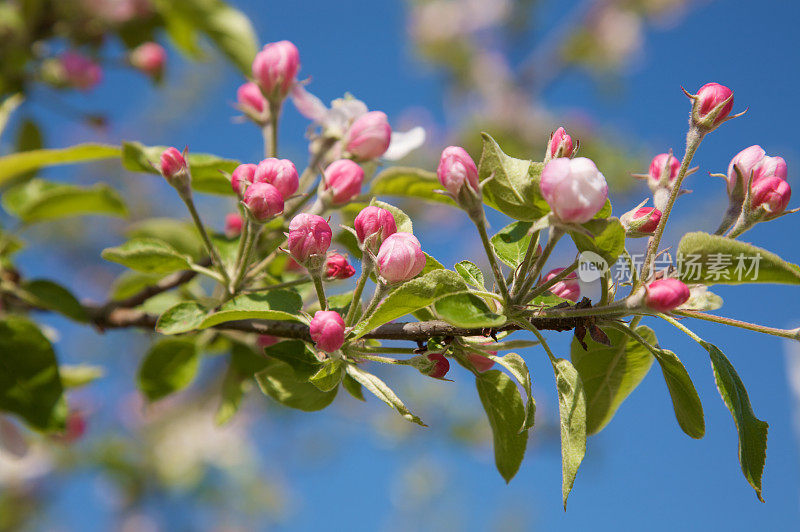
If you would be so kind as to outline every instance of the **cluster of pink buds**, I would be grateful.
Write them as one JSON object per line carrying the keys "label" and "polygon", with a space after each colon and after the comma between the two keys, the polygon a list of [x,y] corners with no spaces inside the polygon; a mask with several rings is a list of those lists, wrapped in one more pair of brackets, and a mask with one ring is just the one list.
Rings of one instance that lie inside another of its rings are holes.
{"label": "cluster of pink buds", "polygon": [[574,144],[572,138],[563,127],[559,127],[556,131],[551,134],[548,144],[544,162],[547,163],[552,159],[563,158],[561,157],[571,158],[574,154],[578,144]]}
{"label": "cluster of pink buds", "polygon": [[450,146],[443,150],[437,170],[437,174],[439,181],[456,203],[469,213],[477,212],[482,206],[482,196],[477,167],[474,161],[462,147]]}
{"label": "cluster of pink buds", "polygon": [[562,158],[554,159],[546,164],[542,171],[540,182],[540,188],[544,198],[559,221],[566,223],[574,223],[581,224],[589,221],[602,209],[606,202],[608,195],[608,187],[604,177],[591,159],[579,157],[574,159]]}
{"label": "cluster of pink buds", "polygon": [[376,206],[369,206],[361,210],[354,220],[354,227],[359,245],[363,249],[373,254],[377,254],[383,241],[388,237],[397,232],[396,223],[394,217],[390,211]]}
{"label": "cluster of pink buds", "polygon": [[67,85],[77,89],[86,91],[91,89],[101,82],[103,76],[103,72],[101,67],[91,59],[77,52],[71,51],[65,51],[59,58],[62,80]]}
{"label": "cluster of pink buds", "polygon": [[145,42],[134,49],[129,53],[128,60],[133,67],[156,80],[160,80],[163,74],[167,58],[166,50],[159,44],[154,42]]}
{"label": "cluster of pink buds", "polygon": [[681,281],[674,278],[665,278],[651,282],[646,286],[645,305],[652,310],[663,313],[672,311],[690,299],[690,289]]}
{"label": "cluster of pink buds", "polygon": [[405,282],[419,275],[425,267],[426,258],[416,237],[410,233],[398,232],[387,237],[380,246],[377,256],[377,266],[379,275],[387,284],[395,284]]}
{"label": "cluster of pink buds", "polygon": [[345,151],[354,158],[364,161],[376,159],[385,153],[390,144],[392,131],[385,113],[378,111],[372,111],[362,115],[353,122],[346,135],[344,141]]}
{"label": "cluster of pink buds", "polygon": [[257,84],[253,82],[247,82],[238,87],[237,92],[237,105],[238,109],[254,122],[262,126],[266,124],[269,118],[268,104],[261,90]]}
{"label": "cluster of pink buds", "polygon": [[238,166],[231,175],[231,187],[242,200],[251,220],[260,223],[265,222],[283,213],[285,200],[289,198],[297,191],[299,184],[299,176],[293,163],[285,159],[268,158],[257,164],[243,164]]}
{"label": "cluster of pink buds", "polygon": [[345,323],[342,317],[336,311],[326,311],[322,310],[316,312],[309,325],[311,338],[315,343],[317,348],[328,353],[332,353],[340,349],[344,342],[345,336]]}
{"label": "cluster of pink buds", "polygon": [[173,147],[169,147],[160,156],[159,166],[158,168],[168,183],[176,189],[181,195],[189,193],[191,178],[187,163],[185,157],[186,150],[182,153]]}
{"label": "cluster of pink buds", "polygon": [[264,96],[270,101],[279,102],[283,100],[296,82],[296,77],[300,68],[299,53],[294,44],[285,40],[268,44],[256,55],[252,65],[252,72],[253,78],[260,88]]}
{"label": "cluster of pink buds", "polygon": [[[576,302],[580,296],[580,286],[576,272],[571,272],[564,278],[552,285],[549,289],[550,292],[559,297]],[[542,283],[546,283],[555,277],[565,269],[563,268],[556,268],[547,273],[542,280]]]}
{"label": "cluster of pink buds", "polygon": [[318,196],[323,203],[332,206],[339,206],[344,205],[352,201],[361,193],[361,189],[364,178],[364,171],[358,164],[349,159],[340,159],[328,165],[324,172],[323,177],[318,194]]}
{"label": "cluster of pink buds", "polygon": [[328,222],[320,216],[306,213],[301,213],[294,217],[290,223],[287,238],[286,248],[291,257],[299,264],[305,267],[310,271],[319,271],[324,264],[327,252],[331,244],[332,232]]}
{"label": "cluster of pink buds", "polygon": [[418,369],[423,374],[438,379],[443,379],[449,371],[450,367],[450,363],[443,353],[430,353],[415,357],[409,360],[409,364]]}

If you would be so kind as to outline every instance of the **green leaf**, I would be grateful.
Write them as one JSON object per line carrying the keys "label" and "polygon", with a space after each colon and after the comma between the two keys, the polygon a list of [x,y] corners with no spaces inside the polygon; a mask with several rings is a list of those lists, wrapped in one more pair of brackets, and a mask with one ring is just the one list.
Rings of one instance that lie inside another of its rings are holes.
{"label": "green leaf", "polygon": [[520,431],[520,427],[525,423],[525,409],[517,387],[511,379],[499,370],[490,370],[476,376],[476,385],[479,397],[486,413],[493,433],[493,443],[496,467],[507,483],[515,476],[524,457],[527,445],[528,435],[527,430]]}
{"label": "green leaf", "polygon": [[[532,238],[532,235],[528,233],[532,226],[532,222],[514,222],[504,228],[490,239],[498,258],[504,263],[512,268],[517,268],[524,258],[526,254]],[[538,242],[538,231],[536,234],[536,242]]]}
{"label": "green leaf", "polygon": [[456,294],[469,293],[469,288],[460,276],[453,271],[441,269],[437,269],[403,284],[390,293],[367,320],[361,322],[354,327],[353,332],[356,338],[360,337],[377,327],[383,324],[428,306],[443,298]]}
{"label": "green leaf", "polygon": [[54,183],[39,179],[33,179],[7,191],[3,197],[3,205],[6,211],[27,223],[32,223],[76,216],[91,215],[126,216],[127,210],[119,194],[105,184],[97,184],[90,187],[83,187]]}
{"label": "green leaf", "polygon": [[172,218],[149,218],[132,224],[125,233],[127,238],[154,238],[165,242],[181,253],[189,255],[198,260],[201,254],[205,254],[204,247],[196,228],[193,223]]}
{"label": "green leaf", "polygon": [[703,409],[699,396],[685,368],[674,352],[662,349],[656,349],[654,353],[656,359],[660,366],[671,397],[676,418],[682,430],[692,438],[699,439],[703,437],[705,432],[705,427]]}
{"label": "green leaf", "polygon": [[323,392],[327,392],[337,388],[342,379],[344,372],[344,363],[342,359],[329,359],[323,363],[318,371],[308,379],[310,382]]}
{"label": "green leaf", "polygon": [[492,360],[506,368],[525,390],[527,398],[524,421],[519,432],[534,428],[536,405],[532,393],[532,386],[530,374],[527,366],[523,358],[515,353],[509,353],[503,356],[486,355]]}
{"label": "green leaf", "polygon": [[598,254],[607,262],[609,266],[613,265],[625,248],[625,230],[617,218],[604,219],[596,218],[586,223],[582,226],[594,236],[590,237],[577,231],[571,231],[570,234],[579,252],[590,251]]}
{"label": "green leaf", "polygon": [[61,365],[59,368],[60,377],[64,388],[76,388],[85,386],[102,377],[106,374],[103,367],[85,364],[79,364],[77,365]]}
{"label": "green leaf", "polygon": [[781,284],[800,284],[800,266],[785,261],[775,254],[747,243],[725,237],[699,232],[685,234],[679,243],[676,256],[678,262],[680,279],[688,283],[700,283],[708,285],[719,284],[770,283]]}
{"label": "green leaf", "polygon": [[[629,337],[617,329],[604,329],[611,343],[609,347],[587,338],[586,343],[589,349],[585,351],[576,338],[572,340],[571,351],[571,359],[581,378],[585,390],[587,414],[587,434],[599,433],[611,420],[622,403],[639,384],[648,372],[654,360],[648,349],[634,339]],[[640,326],[635,331],[653,346],[657,343],[654,332],[648,327]]]}
{"label": "green leaf", "polygon": [[290,290],[271,290],[266,292],[237,295],[222,305],[218,311],[207,316],[197,328],[204,329],[225,322],[249,319],[282,320],[300,321],[299,313],[302,307],[302,299],[297,292]]}
{"label": "green leaf", "polygon": [[260,389],[264,393],[285,406],[305,411],[317,411],[325,408],[332,403],[336,396],[338,388],[328,392],[322,392],[314,385],[304,380],[299,380],[292,368],[282,362],[276,360],[270,362],[267,368],[257,373],[255,377]]}
{"label": "green leaf", "polygon": [[376,376],[363,370],[357,366],[349,363],[346,368],[347,374],[388,405],[393,408],[404,418],[409,421],[424,426],[428,426],[423,423],[421,419],[412,413],[404,404],[389,386]]}
{"label": "green leaf", "polygon": [[455,206],[454,201],[449,197],[434,191],[444,189],[435,173],[421,169],[406,167],[391,167],[379,172],[371,182],[370,194],[377,196],[395,196],[408,197]]}
{"label": "green leaf", "polygon": [[171,335],[183,333],[198,329],[209,312],[196,301],[184,301],[173,306],[160,315],[155,328],[157,332],[166,335]]}
{"label": "green leaf", "polygon": [[461,293],[442,298],[436,301],[433,306],[436,315],[441,319],[455,326],[467,329],[502,326],[506,321],[506,317],[492,311],[485,301],[476,295],[469,293]]}
{"label": "green leaf", "polygon": [[483,273],[479,267],[470,261],[464,260],[455,265],[454,269],[462,278],[465,282],[483,290],[485,290]]}
{"label": "green leaf", "polygon": [[246,385],[242,375],[232,363],[228,367],[222,382],[222,387],[220,393],[220,403],[215,414],[215,423],[218,425],[223,425],[229,422],[235,415],[238,411],[245,393]]}
{"label": "green leaf", "polygon": [[394,218],[397,232],[402,232],[413,233],[413,225],[409,216],[403,211],[397,207],[388,203],[380,201],[374,198],[370,202],[370,206],[376,206],[390,211]]}
{"label": "green leaf", "polygon": [[571,362],[565,359],[551,359],[555,375],[559,404],[562,462],[562,494],[564,507],[566,511],[567,500],[573,486],[577,471],[584,457],[586,449],[586,397],[584,387],[580,375]]}
{"label": "green leaf", "polygon": [[121,152],[119,147],[99,144],[81,144],[66,148],[33,150],[11,154],[0,158],[0,186],[15,177],[41,168],[64,164],[87,162],[97,160],[117,158]]}
{"label": "green leaf", "polygon": [[298,340],[287,340],[268,347],[264,349],[264,354],[269,357],[279,360],[289,366],[294,372],[297,378],[303,381],[307,381],[318,372],[322,363],[316,356],[314,351],[305,342]]}
{"label": "green leaf", "polygon": [[363,393],[363,388],[361,384],[354,379],[349,375],[345,374],[342,383],[343,388],[348,391],[351,396],[361,401],[365,401],[366,400]]}
{"label": "green leaf", "polygon": [[121,264],[133,270],[148,273],[169,273],[191,268],[191,261],[189,256],[179,252],[165,242],[151,238],[135,238],[119,246],[105,249],[101,254],[103,259]]}
{"label": "green leaf", "polygon": [[[257,353],[247,345],[238,342],[234,342],[231,349],[231,365],[235,367],[239,373],[245,376],[250,377],[256,373],[266,368],[272,362],[262,353]],[[269,347],[271,349],[281,344],[279,343]]]}
{"label": "green leaf", "polygon": [[[199,192],[227,195],[234,195],[229,179],[220,172],[231,173],[240,163],[234,160],[221,158],[214,155],[202,153],[188,153],[187,162],[190,168],[192,177],[192,188]],[[122,163],[124,168],[130,171],[149,173],[159,175],[159,171],[151,165],[158,164],[161,153],[168,147],[164,146],[145,146],[138,142],[124,142],[122,146]]]}
{"label": "green leaf", "polygon": [[197,373],[199,366],[199,356],[196,344],[193,340],[184,338],[165,338],[160,340],[151,347],[141,364],[137,377],[138,388],[142,391],[149,401],[155,401],[182,389],[189,385]]}
{"label": "green leaf", "polygon": [[765,502],[762,496],[762,477],[766,455],[768,424],[755,417],[745,386],[727,357],[715,345],[705,342],[699,342],[709,353],[717,387],[722,398],[731,413],[737,428],[739,439],[738,454],[743,473],[748,482],[752,486],[761,502]]}
{"label": "green leaf", "polygon": [[24,283],[21,287],[25,294],[27,300],[38,307],[61,313],[69,318],[79,322],[88,322],[89,318],[83,306],[72,294],[69,290],[49,280],[32,280]]}
{"label": "green leaf", "polygon": [[0,321],[0,410],[18,415],[33,428],[44,431],[64,430],[67,410],[66,402],[63,397],[63,387],[55,354],[50,343],[34,323],[22,317],[10,316]]}
{"label": "green leaf", "polygon": [[202,32],[246,76],[250,76],[252,62],[259,48],[259,42],[249,19],[240,11],[219,0],[205,0],[179,1],[159,0],[155,5],[171,30],[170,35],[187,50],[196,55],[192,29]]}
{"label": "green leaf", "polygon": [[493,176],[483,189],[484,203],[517,220],[528,221],[536,221],[551,210],[541,194],[539,186],[541,173],[543,167],[542,163],[513,158],[505,154],[490,135],[483,133],[483,150],[479,165],[479,177],[481,181]]}

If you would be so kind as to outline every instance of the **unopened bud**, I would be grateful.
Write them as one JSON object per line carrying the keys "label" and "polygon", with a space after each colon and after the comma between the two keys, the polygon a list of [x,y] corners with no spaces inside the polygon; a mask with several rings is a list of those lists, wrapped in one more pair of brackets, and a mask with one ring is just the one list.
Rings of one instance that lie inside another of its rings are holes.
{"label": "unopened bud", "polygon": [[243,220],[241,215],[237,212],[238,213],[228,213],[225,218],[225,235],[230,238],[238,237],[241,233],[243,228]]}
{"label": "unopened bud", "polygon": [[563,157],[571,158],[574,153],[574,147],[573,140],[570,135],[568,135],[563,127],[559,127],[555,132],[551,134],[548,144],[545,162],[548,162],[549,160]]}
{"label": "unopened bud", "polygon": [[366,248],[374,254],[378,252],[381,244],[387,237],[397,232],[395,220],[391,212],[385,209],[375,206],[368,206],[361,210],[354,220],[354,226],[359,244]]}
{"label": "unopened bud", "polygon": [[620,217],[620,221],[625,229],[627,233],[643,235],[652,234],[656,229],[662,217],[662,212],[658,209],[651,207],[639,207],[624,214]]}
{"label": "unopened bud", "polygon": [[252,65],[252,71],[253,77],[268,99],[282,100],[289,92],[295,81],[297,73],[300,67],[298,51],[294,44],[285,40],[265,45],[256,56]]}
{"label": "unopened bud", "polygon": [[285,200],[294,195],[299,186],[299,177],[295,166],[290,160],[286,159],[268,158],[259,163],[255,172],[254,178],[254,182],[263,182],[271,184],[277,188]]}
{"label": "unopened bud", "polygon": [[353,122],[346,136],[345,151],[360,160],[370,160],[378,158],[385,153],[390,144],[392,131],[385,113],[378,111],[372,111],[361,116]]}
{"label": "unopened bud", "polygon": [[310,266],[310,262],[321,262],[320,257],[324,258],[327,251],[331,244],[332,232],[328,223],[324,218],[313,214],[301,213],[294,217],[290,223],[286,246],[290,255],[297,263],[306,267]]}
{"label": "unopened bud", "polygon": [[364,171],[358,164],[348,159],[341,159],[332,163],[325,169],[323,182],[321,184],[321,190],[320,197],[327,201],[334,206],[346,205],[360,194],[362,185],[364,178]]}
{"label": "unopened bud", "polygon": [[377,265],[380,276],[389,283],[400,283],[410,280],[422,272],[426,263],[426,258],[417,239],[410,233],[401,232],[390,235],[381,245],[377,257]]}
{"label": "unopened bud", "polygon": [[[564,278],[557,282],[549,288],[550,292],[559,297],[573,301],[577,301],[580,296],[580,287],[577,276],[575,272],[571,272]],[[542,280],[542,284],[548,282],[564,270],[564,268],[556,268],[547,273]]]}
{"label": "unopened bud", "polygon": [[261,124],[265,123],[268,117],[267,102],[257,84],[253,82],[247,82],[238,87],[237,92],[237,104],[239,109],[252,120],[257,123]]}
{"label": "unopened bud", "polygon": [[330,281],[333,280],[340,280],[350,278],[355,274],[355,270],[348,262],[346,257],[336,252],[332,252],[327,255],[325,266],[325,278]]}
{"label": "unopened bud", "polygon": [[687,301],[690,296],[690,290],[684,283],[677,279],[673,278],[666,278],[651,282],[646,288],[645,305],[651,309],[660,312],[668,312],[678,307]]}
{"label": "unopened bud", "polygon": [[733,105],[733,91],[726,86],[715,83],[708,83],[700,88],[696,95],[688,95],[692,100],[691,122],[693,126],[706,131],[710,131],[714,129],[724,122],[731,112]]}
{"label": "unopened bud", "polygon": [[187,164],[183,154],[174,147],[169,147],[161,154],[160,159],[159,169],[162,174],[170,185],[177,189],[179,192],[184,193],[188,191],[190,182],[190,177]]}
{"label": "unopened bud", "polygon": [[233,172],[231,176],[231,184],[234,191],[240,198],[242,198],[247,188],[254,182],[254,178],[257,167],[255,164],[241,164]]}
{"label": "unopened bud", "polygon": [[557,218],[563,222],[581,224],[589,221],[603,208],[608,196],[608,189],[606,181],[603,175],[597,168],[593,161],[582,156],[574,159],[562,158],[552,160],[546,164],[542,171],[540,182],[540,188],[543,196]]}
{"label": "unopened bud", "polygon": [[147,75],[157,80],[162,77],[167,57],[166,51],[160,44],[153,42],[145,42],[131,51],[129,55],[129,60],[132,66]]}
{"label": "unopened bud", "polygon": [[255,221],[263,223],[281,214],[284,208],[284,202],[282,196],[276,187],[267,183],[254,183],[246,189],[243,200],[244,204],[252,219]]}
{"label": "unopened bud", "polygon": [[437,379],[443,379],[449,371],[450,367],[449,361],[447,359],[442,353],[429,353],[425,355],[420,355],[409,360],[410,364],[424,374]]}
{"label": "unopened bud", "polygon": [[337,351],[343,345],[345,337],[345,323],[341,316],[335,311],[325,311],[321,310],[316,312],[309,326],[311,339],[315,342],[318,349],[330,353]]}

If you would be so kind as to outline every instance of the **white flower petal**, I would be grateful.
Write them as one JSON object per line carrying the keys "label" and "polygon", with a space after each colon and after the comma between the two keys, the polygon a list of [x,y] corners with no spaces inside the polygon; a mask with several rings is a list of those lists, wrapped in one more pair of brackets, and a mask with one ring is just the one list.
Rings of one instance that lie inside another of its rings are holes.
{"label": "white flower petal", "polygon": [[391,161],[396,161],[404,157],[414,150],[420,147],[424,144],[426,137],[426,133],[423,127],[418,126],[406,132],[392,132],[391,141],[387,151],[383,154],[383,159]]}

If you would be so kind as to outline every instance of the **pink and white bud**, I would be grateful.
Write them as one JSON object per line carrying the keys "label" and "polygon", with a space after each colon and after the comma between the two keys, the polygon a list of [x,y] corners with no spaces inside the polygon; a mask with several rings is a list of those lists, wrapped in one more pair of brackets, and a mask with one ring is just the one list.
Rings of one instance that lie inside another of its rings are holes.
{"label": "pink and white bud", "polygon": [[606,181],[603,175],[597,168],[593,161],[587,158],[581,157],[573,159],[563,158],[554,159],[546,164],[542,171],[540,183],[540,188],[543,196],[556,216],[563,222],[582,224],[592,219],[604,206],[608,195],[608,189]]}
{"label": "pink and white bud", "polygon": [[167,58],[166,50],[160,44],[153,42],[145,42],[132,50],[129,55],[129,60],[132,66],[145,74],[158,80],[163,74]]}
{"label": "pink and white bud", "polygon": [[289,253],[296,262],[304,266],[308,264],[310,259],[325,255],[331,243],[332,232],[328,223],[324,218],[313,214],[301,213],[294,217],[290,223],[286,246]]}
{"label": "pink and white bud", "polygon": [[662,212],[658,209],[651,207],[642,207],[632,210],[624,214],[620,217],[620,221],[627,232],[632,233],[652,234],[656,229],[662,217]]}
{"label": "pink and white bud", "polygon": [[392,131],[385,113],[378,111],[372,111],[361,116],[351,125],[346,137],[345,150],[357,159],[364,160],[376,159],[385,153],[389,146],[391,139]]}
{"label": "pink and white bud", "polygon": [[418,369],[423,374],[438,379],[443,379],[449,371],[450,367],[450,363],[444,355],[443,353],[428,353],[428,354],[415,357],[410,360],[412,366]]}
{"label": "pink and white bud", "polygon": [[286,40],[268,44],[256,55],[252,65],[252,71],[253,77],[267,97],[282,100],[287,95],[294,84],[300,66],[299,53],[294,44]]}
{"label": "pink and white bud", "polygon": [[346,257],[336,252],[332,252],[327,255],[325,266],[325,278],[330,281],[333,280],[340,280],[350,278],[355,274],[355,270],[348,262]]}
{"label": "pink and white bud", "polygon": [[690,290],[684,283],[677,279],[673,278],[666,278],[651,282],[646,287],[645,303],[647,307],[658,312],[668,312],[678,307],[687,301],[690,296]]}
{"label": "pink and white bud", "polygon": [[[472,363],[475,368],[479,373],[483,373],[487,371],[493,367],[495,363],[494,361],[486,356],[481,355],[476,353],[471,352],[466,355],[468,360]],[[497,352],[488,352],[487,354],[497,355]]]}
{"label": "pink and white bud", "polygon": [[389,283],[401,283],[416,277],[425,267],[426,259],[419,242],[411,233],[399,232],[388,236],[381,245],[377,257],[377,264],[379,275]]}
{"label": "pink and white bud", "polygon": [[348,159],[340,159],[328,165],[324,172],[324,178],[322,184],[323,196],[327,198],[333,206],[337,206],[347,204],[360,194],[362,185],[364,178],[364,171],[358,164]]}
{"label": "pink and white bud", "polygon": [[287,199],[294,195],[299,186],[299,176],[295,166],[290,160],[286,159],[268,158],[259,163],[255,172],[254,178],[254,182],[263,182],[268,183],[276,187],[284,198]]}
{"label": "pink and white bud", "polygon": [[729,115],[733,106],[733,91],[726,86],[715,83],[708,83],[701,87],[696,95],[691,96],[693,101],[692,112],[692,121],[693,125],[698,126],[704,129],[711,130],[715,128],[723,122]]}
{"label": "pink and white bud", "polygon": [[242,198],[247,188],[254,182],[257,166],[254,164],[241,164],[233,172],[231,176],[231,184],[234,191],[240,198]]}
{"label": "pink and white bud", "polygon": [[762,220],[768,220],[776,217],[784,212],[791,198],[791,188],[787,181],[775,175],[762,177],[751,185],[751,210],[762,209],[766,213]]}
{"label": "pink and white bud", "polygon": [[354,226],[359,244],[365,247],[373,253],[377,253],[382,242],[389,236],[397,232],[395,220],[391,212],[385,209],[375,206],[368,206],[360,211],[354,221]]}
{"label": "pink and white bud", "polygon": [[555,132],[551,134],[548,144],[547,153],[547,159],[554,159],[564,157],[570,158],[574,153],[574,147],[573,140],[563,127],[559,127]]}
{"label": "pink and white bud", "polygon": [[466,184],[474,192],[479,193],[480,189],[477,166],[471,157],[463,148],[456,146],[449,146],[443,150],[437,170],[438,179],[448,192],[458,199],[461,188]]}
{"label": "pink and white bud", "polygon": [[741,192],[739,181],[740,176],[745,184],[749,182],[753,185],[759,180],[773,176],[785,180],[789,174],[785,160],[781,157],[774,157],[766,156],[764,149],[757,145],[753,145],[741,151],[733,158],[729,164],[727,176],[728,191],[731,196]]}
{"label": "pink and white bud", "polygon": [[238,237],[241,233],[243,228],[243,219],[241,215],[237,212],[235,213],[228,213],[225,218],[225,227],[224,231],[226,236],[230,238]]}
{"label": "pink and white bud", "polygon": [[648,175],[648,186],[654,191],[659,188],[671,188],[679,173],[681,162],[670,153],[663,153],[654,157],[650,165]]}
{"label": "pink and white bud", "polygon": [[281,339],[275,336],[262,334],[257,336],[256,343],[258,347],[263,348],[269,347],[281,341]]}
{"label": "pink and white bud", "polygon": [[311,338],[315,343],[317,348],[323,351],[330,353],[337,351],[343,345],[345,337],[345,323],[341,316],[335,311],[326,311],[322,310],[316,312],[309,325]]}
{"label": "pink and white bud", "polygon": [[[571,272],[563,279],[559,281],[549,288],[550,292],[559,297],[576,302],[580,296],[580,287],[577,276],[575,272]],[[556,268],[547,273],[541,283],[546,283],[564,270],[564,268]]]}
{"label": "pink and white bud", "polygon": [[77,52],[71,51],[66,51],[58,58],[62,69],[65,83],[74,88],[86,91],[91,89],[101,82],[103,75],[102,68],[92,60],[85,56]]}
{"label": "pink and white bud", "polygon": [[244,204],[252,219],[258,222],[265,222],[274,218],[283,213],[284,207],[283,197],[276,187],[268,183],[254,183],[246,189],[243,199]]}
{"label": "pink and white bud", "polygon": [[188,191],[190,180],[187,163],[182,153],[172,146],[161,153],[160,160],[159,169],[162,174],[170,185],[182,192]]}
{"label": "pink and white bud", "polygon": [[249,116],[263,120],[267,106],[267,102],[257,84],[253,82],[247,82],[238,87],[237,92],[237,102],[240,110]]}

